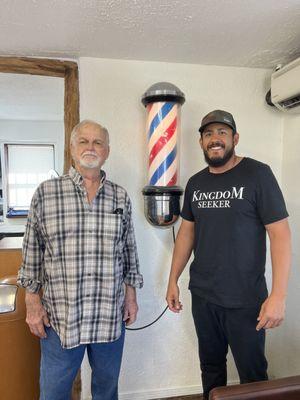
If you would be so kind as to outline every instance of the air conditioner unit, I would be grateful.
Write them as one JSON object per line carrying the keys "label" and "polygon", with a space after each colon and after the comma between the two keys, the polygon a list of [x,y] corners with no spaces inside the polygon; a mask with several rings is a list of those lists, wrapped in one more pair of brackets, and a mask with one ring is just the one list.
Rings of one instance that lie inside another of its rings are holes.
{"label": "air conditioner unit", "polygon": [[300,56],[299,58],[277,70],[272,74],[271,79],[271,100],[274,105],[280,110],[292,113],[300,113]]}

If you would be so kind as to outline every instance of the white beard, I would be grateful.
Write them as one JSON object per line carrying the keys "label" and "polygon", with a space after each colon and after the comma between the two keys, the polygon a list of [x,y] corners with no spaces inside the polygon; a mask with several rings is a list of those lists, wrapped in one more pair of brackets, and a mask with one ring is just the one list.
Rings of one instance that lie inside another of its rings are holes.
{"label": "white beard", "polygon": [[80,166],[84,168],[93,169],[100,167],[102,165],[101,162],[102,160],[98,157],[93,160],[88,161],[83,158],[80,158],[79,161]]}

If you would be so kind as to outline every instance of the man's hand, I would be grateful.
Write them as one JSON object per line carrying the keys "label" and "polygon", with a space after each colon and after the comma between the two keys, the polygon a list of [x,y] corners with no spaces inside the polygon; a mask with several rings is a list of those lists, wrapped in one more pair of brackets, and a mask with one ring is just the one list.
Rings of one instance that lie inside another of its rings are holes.
{"label": "man's hand", "polygon": [[26,322],[29,326],[31,333],[41,338],[46,338],[47,336],[45,331],[44,326],[50,327],[49,320],[46,311],[43,306],[41,302],[39,294],[32,293],[26,292],[25,300],[26,304],[27,313],[26,318]]}
{"label": "man's hand", "polygon": [[126,284],[126,289],[124,305],[124,312],[123,321],[125,321],[126,325],[126,326],[130,325],[135,322],[137,316],[138,308],[137,302],[136,299],[136,292],[134,287],[127,285]]}
{"label": "man's hand", "polygon": [[179,300],[179,293],[180,293],[178,285],[175,283],[169,283],[166,296],[166,300],[168,304],[170,310],[176,313],[179,313],[182,309],[182,305],[180,301]]}
{"label": "man's hand", "polygon": [[285,299],[280,297],[272,296],[272,293],[265,301],[262,305],[259,315],[257,319],[259,322],[256,327],[257,332],[262,328],[266,329],[278,327],[282,322],[284,318],[285,312]]}

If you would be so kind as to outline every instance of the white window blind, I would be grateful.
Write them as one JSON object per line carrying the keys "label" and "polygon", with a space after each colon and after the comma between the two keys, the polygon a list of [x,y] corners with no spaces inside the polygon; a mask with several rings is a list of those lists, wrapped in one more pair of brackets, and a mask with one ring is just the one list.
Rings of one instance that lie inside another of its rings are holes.
{"label": "white window blind", "polygon": [[8,173],[7,176],[8,202],[8,208],[16,210],[28,210],[30,205],[31,199],[34,192],[38,185],[49,177],[48,172],[54,169],[54,145],[37,145],[7,144],[6,147]]}

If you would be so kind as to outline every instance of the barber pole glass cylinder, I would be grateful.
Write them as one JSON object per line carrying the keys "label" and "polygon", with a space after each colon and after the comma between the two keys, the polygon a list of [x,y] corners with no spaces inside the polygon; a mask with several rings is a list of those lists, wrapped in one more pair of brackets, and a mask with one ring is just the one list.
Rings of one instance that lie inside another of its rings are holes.
{"label": "barber pole glass cylinder", "polygon": [[184,95],[179,88],[172,84],[167,82],[161,82],[153,85],[145,92],[142,98],[142,102],[147,110],[147,119],[146,130],[148,149],[148,185],[143,189],[145,209],[145,215],[147,219],[152,225],[165,228],[174,224],[179,217],[180,209],[180,200],[183,190],[178,184],[179,178],[179,146],[181,105],[184,103],[185,99]]}

